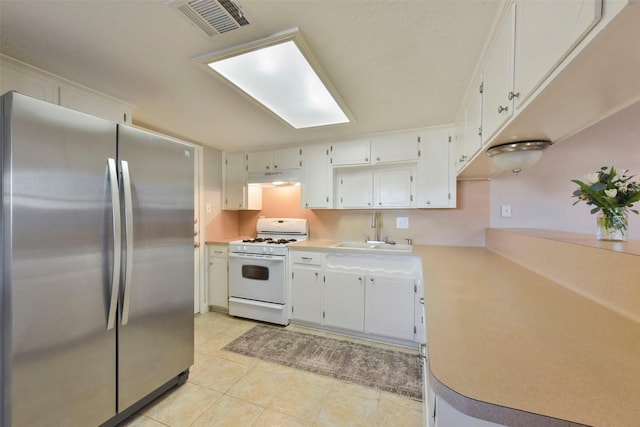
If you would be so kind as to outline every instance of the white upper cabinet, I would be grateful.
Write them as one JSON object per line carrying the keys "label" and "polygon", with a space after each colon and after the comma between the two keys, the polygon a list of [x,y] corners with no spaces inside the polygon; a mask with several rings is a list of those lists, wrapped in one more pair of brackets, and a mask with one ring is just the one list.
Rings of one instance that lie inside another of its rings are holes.
{"label": "white upper cabinet", "polygon": [[224,174],[223,197],[223,208],[232,210],[243,209],[243,197],[245,181],[245,159],[243,153],[225,153]]}
{"label": "white upper cabinet", "polygon": [[276,170],[281,170],[298,169],[302,167],[302,151],[299,147],[290,148],[278,149],[273,151],[273,168]]}
{"label": "white upper cabinet", "polygon": [[443,127],[426,130],[423,134],[421,145],[421,156],[418,164],[416,186],[417,198],[415,206],[419,208],[449,208],[456,207],[456,189],[455,170],[453,166],[453,151],[452,136],[455,128]]}
{"label": "white upper cabinet", "polygon": [[22,94],[56,104],[117,123],[130,125],[132,121],[132,114],[133,106],[117,99],[74,83],[6,56],[0,55],[0,94],[13,90]]}
{"label": "white upper cabinet", "polygon": [[246,178],[245,153],[223,153],[224,157],[223,172],[223,210],[260,210],[262,207],[262,191],[261,187],[253,185],[247,185]]}
{"label": "white upper cabinet", "polygon": [[386,168],[375,171],[373,175],[374,203],[374,207],[381,208],[405,208],[412,207],[413,199],[413,177],[415,173],[413,168],[407,167],[399,168]]}
{"label": "white upper cabinet", "polygon": [[328,146],[322,145],[313,145],[302,148],[303,179],[301,195],[301,204],[303,208],[315,209],[322,208],[330,208],[332,201],[332,188],[333,184],[332,180],[333,176],[329,166],[329,150]]}
{"label": "white upper cabinet", "polygon": [[57,104],[58,100],[57,97],[58,93],[57,86],[50,80],[35,72],[3,59],[0,63],[0,95],[12,90],[22,94],[33,97],[38,99]]}
{"label": "white upper cabinet", "polygon": [[370,157],[371,142],[369,138],[367,138],[332,144],[330,147],[330,161],[332,166],[369,164],[371,156]]}
{"label": "white upper cabinet", "polygon": [[400,167],[356,168],[340,170],[336,176],[337,207],[343,209],[382,208],[408,208],[413,207],[414,182],[415,170],[414,166],[404,166]]}
{"label": "white upper cabinet", "polygon": [[516,0],[515,72],[514,94],[516,98],[516,108],[518,108],[598,22],[602,14],[602,0],[582,0],[544,1]]}
{"label": "white upper cabinet", "polygon": [[302,162],[301,149],[297,147],[293,148],[287,148],[270,151],[266,151],[250,152],[246,154],[246,168],[248,173],[256,172],[260,172],[276,170],[300,169]]}
{"label": "white upper cabinet", "polygon": [[246,161],[246,169],[248,173],[255,172],[260,172],[272,169],[273,165],[273,151],[261,151],[259,152],[250,152],[245,155]]}
{"label": "white upper cabinet", "polygon": [[336,180],[337,182],[337,196],[339,208],[348,209],[369,208],[373,207],[373,172],[370,170],[354,170],[340,173]]}
{"label": "white upper cabinet", "polygon": [[64,85],[60,86],[59,97],[59,104],[65,107],[103,118],[116,123],[126,124],[130,125],[132,120],[131,113],[117,103],[103,96],[71,86]]}
{"label": "white upper cabinet", "polygon": [[482,139],[486,143],[495,133],[513,114],[514,53],[514,42],[515,20],[514,5],[508,9],[489,52],[483,71],[483,95],[482,100],[483,130]]}
{"label": "white upper cabinet", "polygon": [[418,132],[409,132],[409,133],[378,135],[371,138],[371,155],[372,163],[377,164],[395,162],[404,162],[417,161],[419,156],[419,144],[420,136]]}
{"label": "white upper cabinet", "polygon": [[459,171],[467,164],[482,147],[482,87],[481,76],[478,76],[472,86],[473,90],[469,100],[462,111],[458,121],[456,122],[455,141],[456,156],[455,157],[455,168]]}

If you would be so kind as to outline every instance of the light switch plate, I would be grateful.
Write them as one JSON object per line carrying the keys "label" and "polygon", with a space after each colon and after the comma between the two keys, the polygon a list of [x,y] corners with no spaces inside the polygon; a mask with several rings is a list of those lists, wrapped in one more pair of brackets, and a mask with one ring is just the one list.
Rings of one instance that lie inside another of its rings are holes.
{"label": "light switch plate", "polygon": [[396,229],[408,229],[409,227],[409,218],[407,217],[396,217]]}

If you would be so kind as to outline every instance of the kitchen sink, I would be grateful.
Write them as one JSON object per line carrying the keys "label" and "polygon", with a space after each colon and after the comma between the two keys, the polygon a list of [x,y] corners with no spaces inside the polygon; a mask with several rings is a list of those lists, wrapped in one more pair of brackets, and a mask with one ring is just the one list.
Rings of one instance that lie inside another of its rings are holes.
{"label": "kitchen sink", "polygon": [[330,246],[331,248],[350,249],[368,251],[382,251],[405,252],[413,252],[413,245],[407,244],[396,244],[380,242],[368,242],[346,241],[342,241],[344,242],[339,242]]}

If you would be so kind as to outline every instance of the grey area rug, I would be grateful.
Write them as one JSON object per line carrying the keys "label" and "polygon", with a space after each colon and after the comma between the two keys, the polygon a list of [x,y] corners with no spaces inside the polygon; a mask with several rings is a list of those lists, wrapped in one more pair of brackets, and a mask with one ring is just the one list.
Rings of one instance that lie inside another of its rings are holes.
{"label": "grey area rug", "polygon": [[224,347],[224,350],[339,379],[422,401],[422,364],[418,355],[360,344],[306,333],[286,330],[280,327],[258,325]]}

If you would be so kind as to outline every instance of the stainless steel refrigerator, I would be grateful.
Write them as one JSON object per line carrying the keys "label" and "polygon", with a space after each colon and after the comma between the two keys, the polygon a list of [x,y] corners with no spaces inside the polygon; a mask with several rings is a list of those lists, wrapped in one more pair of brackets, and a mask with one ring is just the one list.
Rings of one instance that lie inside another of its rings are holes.
{"label": "stainless steel refrigerator", "polygon": [[0,290],[1,345],[0,360],[2,378],[0,426],[9,427],[114,425],[164,391],[185,381],[193,361],[193,205],[194,184],[193,151],[190,146],[11,92],[2,96],[0,160],[2,164],[1,186],[2,286]]}

